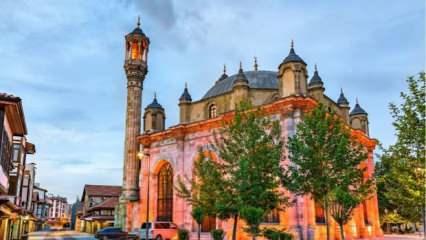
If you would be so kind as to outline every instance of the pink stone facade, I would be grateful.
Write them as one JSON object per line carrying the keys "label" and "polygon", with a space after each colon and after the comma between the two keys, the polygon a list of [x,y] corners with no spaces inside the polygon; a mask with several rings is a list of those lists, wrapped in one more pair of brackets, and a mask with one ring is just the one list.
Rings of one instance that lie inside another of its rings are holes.
{"label": "pink stone facade", "polygon": [[[212,136],[212,129],[206,129],[176,137],[164,138],[145,146],[139,179],[139,202],[128,203],[127,220],[130,229],[138,229],[146,219],[147,201],[147,193],[148,175],[150,179],[149,219],[152,221],[157,219],[158,199],[158,173],[165,164],[170,164],[173,170],[173,181],[176,182],[178,176],[186,176],[191,177],[194,160],[197,156],[199,147],[214,153],[211,146]],[[299,239],[325,239],[325,224],[315,224],[315,204],[308,196],[298,197],[288,194],[295,201],[294,205],[279,213],[279,223],[266,224],[262,226],[289,230]],[[345,228],[347,239],[355,239],[361,237],[373,237],[382,235],[379,224],[377,202],[377,197],[367,200],[366,206],[361,206],[355,211],[353,219]],[[188,229],[192,232],[192,239],[196,239],[196,234],[197,229],[191,216],[191,206],[173,193],[173,204],[172,221],[180,227]],[[283,139],[287,139],[288,135],[294,134],[296,125],[300,121],[301,112],[298,108],[290,112],[283,110],[276,114],[271,115],[272,119],[280,120]],[[232,228],[232,221],[222,221],[216,220],[216,227],[224,229],[229,240]],[[365,163],[368,167],[368,175],[373,174],[374,170],[372,148]],[[339,239],[338,225],[332,222],[331,231],[331,239]],[[242,229],[244,223],[240,221],[238,232],[238,239],[249,239]],[[368,221],[364,219],[364,207],[368,208]],[[211,239],[209,233],[203,233],[203,239]],[[285,106],[280,106],[284,109],[289,109]],[[288,159],[283,159],[284,163]]]}

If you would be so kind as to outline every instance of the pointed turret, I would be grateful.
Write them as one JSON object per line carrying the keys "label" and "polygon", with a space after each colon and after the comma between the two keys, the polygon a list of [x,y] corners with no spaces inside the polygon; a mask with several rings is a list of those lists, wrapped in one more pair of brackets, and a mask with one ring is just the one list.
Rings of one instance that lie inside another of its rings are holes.
{"label": "pointed turret", "polygon": [[343,92],[342,87],[340,93],[338,100],[337,99],[337,104],[346,122],[349,123],[349,111],[350,109],[349,102],[346,98]]}
{"label": "pointed turret", "polygon": [[309,82],[308,87],[309,96],[310,96],[318,101],[322,101],[321,100],[324,96],[324,90],[325,92],[324,84],[319,74],[318,69],[316,64],[315,63],[314,73],[312,77]]}
{"label": "pointed turret", "polygon": [[144,132],[150,132],[163,131],[165,128],[165,114],[164,109],[161,104],[160,105],[158,101],[155,93],[154,96],[153,100],[145,109],[144,118],[143,116],[144,128]]}
{"label": "pointed turret", "polygon": [[343,92],[342,87],[340,93],[338,100],[337,101],[338,106],[341,107],[347,107],[345,106],[349,107],[349,102],[345,96]]}
{"label": "pointed turret", "polygon": [[306,64],[302,58],[298,55],[296,53],[294,49],[294,42],[292,39],[291,43],[291,47],[288,55],[283,61],[281,64],[284,64],[292,62],[302,63],[302,64],[306,65]]}
{"label": "pointed turret", "polygon": [[323,82],[318,72],[317,66],[315,63],[315,69],[314,74],[310,80],[308,86],[309,89],[316,88],[323,88]]}
{"label": "pointed turret", "polygon": [[282,62],[279,66],[278,69],[279,89],[280,97],[297,96],[306,96],[307,92],[307,76],[306,64],[300,56],[296,54],[294,47],[294,43],[292,40],[290,50],[288,55]]}
{"label": "pointed turret", "polygon": [[191,102],[192,100],[192,98],[188,90],[187,83],[185,83],[185,87],[183,92],[180,98],[179,99],[180,102]]}
{"label": "pointed turret", "polygon": [[189,122],[191,118],[190,113],[192,98],[189,92],[188,87],[186,81],[185,84],[184,90],[182,94],[179,99],[180,120],[180,123],[184,123]]}
{"label": "pointed turret", "polygon": [[350,123],[352,127],[352,128],[361,130],[362,131],[368,135],[369,135],[369,130],[368,115],[366,111],[361,107],[358,101],[358,99],[356,99],[356,103],[353,109],[350,113]]}

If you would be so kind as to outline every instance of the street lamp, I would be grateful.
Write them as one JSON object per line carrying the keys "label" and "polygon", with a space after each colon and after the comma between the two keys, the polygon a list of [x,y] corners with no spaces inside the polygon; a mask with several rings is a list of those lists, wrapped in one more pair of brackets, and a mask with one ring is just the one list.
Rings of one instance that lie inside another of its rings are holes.
{"label": "street lamp", "polygon": [[149,231],[150,227],[149,222],[149,213],[150,187],[150,156],[148,151],[143,151],[143,149],[139,149],[141,150],[138,153],[138,157],[140,160],[141,162],[146,156],[148,163],[148,168],[147,181],[147,185],[146,202],[147,200],[146,207],[146,216],[145,229],[146,237],[145,235],[145,240],[148,240],[149,238]]}

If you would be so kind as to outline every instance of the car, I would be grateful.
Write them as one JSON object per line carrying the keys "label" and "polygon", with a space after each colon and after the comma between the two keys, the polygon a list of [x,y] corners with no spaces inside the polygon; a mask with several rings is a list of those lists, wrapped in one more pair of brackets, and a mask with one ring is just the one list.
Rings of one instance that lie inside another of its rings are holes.
{"label": "car", "polygon": [[128,233],[124,231],[120,228],[116,227],[107,227],[100,230],[95,234],[95,238],[104,240],[111,239],[127,239],[128,235]]}
{"label": "car", "polygon": [[149,231],[148,234],[148,239],[163,240],[169,240],[176,239],[177,233],[177,225],[171,222],[165,221],[155,221],[153,222],[148,222],[148,225],[146,222],[142,224],[139,233],[139,238],[142,240],[142,239],[146,240],[146,233],[147,227]]}

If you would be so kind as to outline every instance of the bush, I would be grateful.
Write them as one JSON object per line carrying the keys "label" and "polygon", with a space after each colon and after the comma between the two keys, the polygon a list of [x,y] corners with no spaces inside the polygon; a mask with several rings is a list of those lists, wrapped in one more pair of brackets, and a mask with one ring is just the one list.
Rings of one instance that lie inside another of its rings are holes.
{"label": "bush", "polygon": [[216,229],[211,231],[211,235],[213,239],[214,240],[222,240],[224,239],[224,235],[225,235],[223,230],[221,229]]}
{"label": "bush", "polygon": [[263,232],[263,236],[269,240],[292,240],[293,238],[293,237],[289,232],[288,234],[285,230],[269,229],[264,229]]}
{"label": "bush", "polygon": [[179,229],[178,232],[178,240],[189,240],[189,231],[185,229]]}

